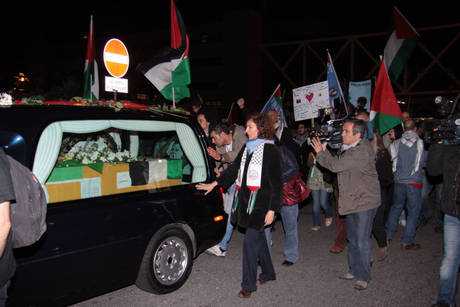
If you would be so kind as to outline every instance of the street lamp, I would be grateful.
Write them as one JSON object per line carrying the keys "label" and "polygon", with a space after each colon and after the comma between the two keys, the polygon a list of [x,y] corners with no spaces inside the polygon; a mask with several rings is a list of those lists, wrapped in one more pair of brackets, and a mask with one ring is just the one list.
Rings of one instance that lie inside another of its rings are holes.
{"label": "street lamp", "polygon": [[19,72],[14,78],[16,79],[15,86],[15,90],[24,91],[26,86],[29,82],[30,81],[26,74]]}

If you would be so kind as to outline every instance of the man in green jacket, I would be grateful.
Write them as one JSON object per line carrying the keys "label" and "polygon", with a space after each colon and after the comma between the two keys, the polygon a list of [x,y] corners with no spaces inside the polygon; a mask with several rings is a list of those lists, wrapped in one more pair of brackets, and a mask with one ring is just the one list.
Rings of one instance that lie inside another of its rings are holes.
{"label": "man in green jacket", "polygon": [[343,141],[342,152],[339,156],[332,156],[326,148],[326,144],[322,144],[318,138],[313,140],[313,147],[317,154],[317,163],[337,174],[339,191],[338,210],[340,215],[346,215],[348,246],[348,256],[349,272],[340,278],[351,280],[355,280],[354,289],[363,290],[367,288],[370,277],[371,247],[371,233],[373,221],[377,208],[380,204],[380,190],[377,172],[375,166],[375,154],[369,142],[364,138],[366,134],[366,123],[357,119],[345,121],[342,128],[342,137]]}

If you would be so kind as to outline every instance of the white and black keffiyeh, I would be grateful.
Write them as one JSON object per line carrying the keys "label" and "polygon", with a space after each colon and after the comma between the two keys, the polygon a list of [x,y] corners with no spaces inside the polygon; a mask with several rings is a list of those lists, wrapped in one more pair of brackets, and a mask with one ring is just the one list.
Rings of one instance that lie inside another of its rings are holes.
{"label": "white and black keffiyeh", "polygon": [[[248,203],[247,212],[249,214],[251,214],[254,208],[257,193],[261,186],[261,176],[262,174],[263,156],[265,141],[257,146],[253,153],[250,161],[248,167],[246,179],[246,186],[250,191],[250,195]],[[232,207],[232,211],[234,212],[238,205],[238,194],[241,188],[242,180],[245,169],[246,161],[248,154],[248,150],[246,147],[241,160],[240,167],[237,178],[235,182],[237,190],[234,199],[234,203]]]}

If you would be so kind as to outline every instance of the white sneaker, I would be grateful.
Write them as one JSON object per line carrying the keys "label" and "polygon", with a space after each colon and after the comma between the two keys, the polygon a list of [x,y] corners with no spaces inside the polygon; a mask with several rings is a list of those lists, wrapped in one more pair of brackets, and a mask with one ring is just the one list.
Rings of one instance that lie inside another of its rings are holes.
{"label": "white sneaker", "polygon": [[339,276],[339,279],[350,280],[351,280],[355,279],[354,275],[353,275],[349,272],[346,273],[346,274]]}
{"label": "white sneaker", "polygon": [[354,288],[358,290],[363,290],[367,289],[368,285],[368,282],[360,280],[357,280],[354,285]]}
{"label": "white sneaker", "polygon": [[206,252],[213,255],[220,257],[225,257],[226,255],[226,251],[222,251],[219,246],[218,244],[207,249]]}

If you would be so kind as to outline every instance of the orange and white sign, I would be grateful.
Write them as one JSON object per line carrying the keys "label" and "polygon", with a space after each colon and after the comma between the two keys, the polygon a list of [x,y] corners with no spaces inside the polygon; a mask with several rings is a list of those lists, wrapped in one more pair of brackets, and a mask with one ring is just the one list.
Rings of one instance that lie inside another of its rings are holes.
{"label": "orange and white sign", "polygon": [[126,47],[123,42],[118,39],[113,38],[109,40],[106,44],[104,48],[103,54],[103,58],[105,67],[111,76],[117,78],[121,78],[127,73],[129,65],[129,56],[128,51]]}

